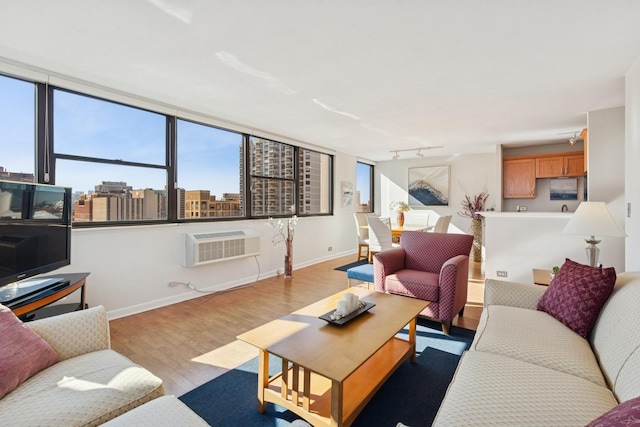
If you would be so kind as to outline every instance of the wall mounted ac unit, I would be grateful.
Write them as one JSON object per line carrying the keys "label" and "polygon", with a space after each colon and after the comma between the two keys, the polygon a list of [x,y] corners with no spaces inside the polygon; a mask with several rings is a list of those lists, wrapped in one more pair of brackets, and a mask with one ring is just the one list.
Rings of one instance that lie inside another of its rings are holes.
{"label": "wall mounted ac unit", "polygon": [[241,230],[230,230],[226,231],[186,234],[184,241],[184,249],[183,266],[191,267],[216,262],[258,255],[260,254],[260,236],[255,229],[243,229]]}

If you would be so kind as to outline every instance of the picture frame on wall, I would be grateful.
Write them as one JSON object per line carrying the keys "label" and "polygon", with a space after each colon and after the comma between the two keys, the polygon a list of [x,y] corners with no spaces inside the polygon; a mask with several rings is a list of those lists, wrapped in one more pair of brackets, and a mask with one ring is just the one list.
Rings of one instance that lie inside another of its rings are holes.
{"label": "picture frame on wall", "polygon": [[353,206],[353,200],[354,196],[353,183],[346,181],[342,181],[341,186],[341,196],[342,202],[341,204],[342,208],[348,208]]}
{"label": "picture frame on wall", "polygon": [[549,183],[550,187],[550,200],[578,200],[578,187],[577,178],[557,178],[555,179],[550,179]]}
{"label": "picture frame on wall", "polygon": [[415,207],[430,206],[449,206],[450,170],[450,165],[444,165],[442,166],[434,166],[413,168],[409,168],[408,184],[409,206]]}

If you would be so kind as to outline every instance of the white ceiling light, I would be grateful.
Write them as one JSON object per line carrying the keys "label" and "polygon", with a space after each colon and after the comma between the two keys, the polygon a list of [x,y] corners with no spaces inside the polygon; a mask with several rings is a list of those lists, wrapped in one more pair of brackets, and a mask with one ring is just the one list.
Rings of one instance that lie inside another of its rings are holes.
{"label": "white ceiling light", "polygon": [[399,159],[399,152],[417,151],[416,156],[421,159],[424,159],[424,154],[420,152],[423,150],[429,150],[437,148],[441,148],[444,146],[431,146],[429,147],[424,147],[408,149],[396,150],[391,150],[390,152],[395,154],[392,158],[392,160],[396,160]]}

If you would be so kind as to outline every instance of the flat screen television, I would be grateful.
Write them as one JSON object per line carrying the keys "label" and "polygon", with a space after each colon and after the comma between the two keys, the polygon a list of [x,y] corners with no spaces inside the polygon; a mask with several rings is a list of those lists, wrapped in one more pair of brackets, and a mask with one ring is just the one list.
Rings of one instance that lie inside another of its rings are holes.
{"label": "flat screen television", "polygon": [[70,264],[71,228],[71,189],[66,187],[0,180],[0,294],[20,281],[40,274],[49,272]]}

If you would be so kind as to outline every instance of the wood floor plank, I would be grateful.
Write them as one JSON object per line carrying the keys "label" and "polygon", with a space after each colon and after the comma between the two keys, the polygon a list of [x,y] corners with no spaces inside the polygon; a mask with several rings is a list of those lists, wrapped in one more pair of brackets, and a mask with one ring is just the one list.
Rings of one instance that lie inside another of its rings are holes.
{"label": "wood floor plank", "polygon": [[[254,357],[258,354],[246,348],[242,349],[235,336],[345,289],[347,284],[346,274],[333,268],[352,262],[353,256],[347,256],[295,270],[292,279],[286,279],[282,276],[263,279],[247,286],[207,295],[165,307],[110,321],[112,348],[149,370],[162,379],[167,393],[179,396],[203,384]],[[484,281],[480,263],[470,262],[469,298],[463,318],[455,319],[453,324],[470,329],[476,329],[482,308]]]}

